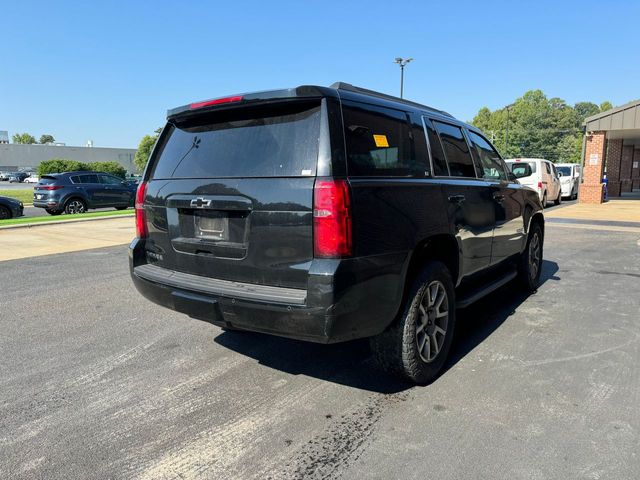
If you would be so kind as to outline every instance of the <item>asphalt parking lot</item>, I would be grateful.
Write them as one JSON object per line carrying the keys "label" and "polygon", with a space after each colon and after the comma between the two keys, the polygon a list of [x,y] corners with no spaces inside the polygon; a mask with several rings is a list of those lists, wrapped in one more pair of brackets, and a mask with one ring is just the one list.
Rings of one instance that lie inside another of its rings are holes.
{"label": "asphalt parking lot", "polygon": [[444,374],[429,387],[411,387],[379,373],[372,361],[366,342],[322,346],[255,334],[229,332],[152,305],[135,292],[128,276],[125,245],[0,263],[0,478],[126,478],[147,479],[200,478],[345,478],[532,479],[545,478],[640,478],[640,307],[640,233],[548,226],[542,287],[528,298],[509,285],[460,314],[453,355]]}

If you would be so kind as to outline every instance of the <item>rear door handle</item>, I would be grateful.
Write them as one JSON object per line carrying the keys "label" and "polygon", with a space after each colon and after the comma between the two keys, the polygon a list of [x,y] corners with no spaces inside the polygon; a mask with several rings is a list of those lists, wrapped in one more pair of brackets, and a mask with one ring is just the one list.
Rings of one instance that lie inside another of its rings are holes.
{"label": "rear door handle", "polygon": [[465,201],[466,199],[464,195],[452,195],[448,197],[449,202],[457,204],[459,204]]}
{"label": "rear door handle", "polygon": [[498,202],[502,202],[504,200],[505,196],[502,194],[496,193],[493,195],[493,199]]}

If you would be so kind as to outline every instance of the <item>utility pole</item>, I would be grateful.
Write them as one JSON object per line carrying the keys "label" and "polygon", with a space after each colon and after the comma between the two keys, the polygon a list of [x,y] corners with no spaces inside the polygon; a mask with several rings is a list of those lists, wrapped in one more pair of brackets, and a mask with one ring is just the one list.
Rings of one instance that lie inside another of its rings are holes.
{"label": "utility pole", "polygon": [[507,153],[508,147],[509,134],[510,118],[510,110],[515,104],[512,103],[504,107],[507,111],[507,122],[506,126],[505,147],[505,154],[509,154]]}
{"label": "utility pole", "polygon": [[400,86],[400,98],[403,98],[403,93],[404,73],[404,68],[407,64],[413,60],[413,58],[407,58],[405,59],[397,56],[394,63],[397,63],[400,67],[401,71]]}

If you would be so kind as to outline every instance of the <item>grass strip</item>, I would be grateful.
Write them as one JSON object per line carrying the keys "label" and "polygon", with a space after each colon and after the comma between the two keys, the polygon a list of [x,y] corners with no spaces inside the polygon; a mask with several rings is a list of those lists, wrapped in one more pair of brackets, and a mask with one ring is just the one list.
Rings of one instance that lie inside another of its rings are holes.
{"label": "grass strip", "polygon": [[16,199],[25,203],[33,203],[33,189],[21,190],[11,190],[7,189],[3,190],[0,189],[0,196],[8,197]]}

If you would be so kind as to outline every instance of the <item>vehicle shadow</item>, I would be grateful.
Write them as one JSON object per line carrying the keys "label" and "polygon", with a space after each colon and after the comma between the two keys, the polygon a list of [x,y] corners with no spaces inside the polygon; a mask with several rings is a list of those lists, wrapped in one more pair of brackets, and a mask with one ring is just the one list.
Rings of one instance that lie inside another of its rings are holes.
{"label": "vehicle shadow", "polygon": [[[368,391],[387,394],[396,393],[409,389],[412,385],[380,371],[372,357],[367,340],[361,340],[329,345],[317,344],[250,332],[237,332],[227,331],[217,336],[214,341],[224,347],[257,360],[261,365],[294,375],[304,375]],[[471,306],[458,312],[458,322],[451,352],[442,374],[451,368],[502,325],[515,309],[527,299],[529,295],[521,292],[510,283]],[[557,263],[544,260],[542,268],[541,284],[551,280],[560,280],[555,275],[558,270]]]}
{"label": "vehicle shadow", "polygon": [[[531,296],[538,293],[525,293],[515,282],[510,282],[467,308],[457,311],[456,330],[449,358],[441,374],[443,375],[470,352],[480,344],[502,325],[515,311],[515,310]],[[540,286],[549,281],[559,281],[561,277],[555,276],[560,268],[556,262],[543,260],[540,282]]]}

